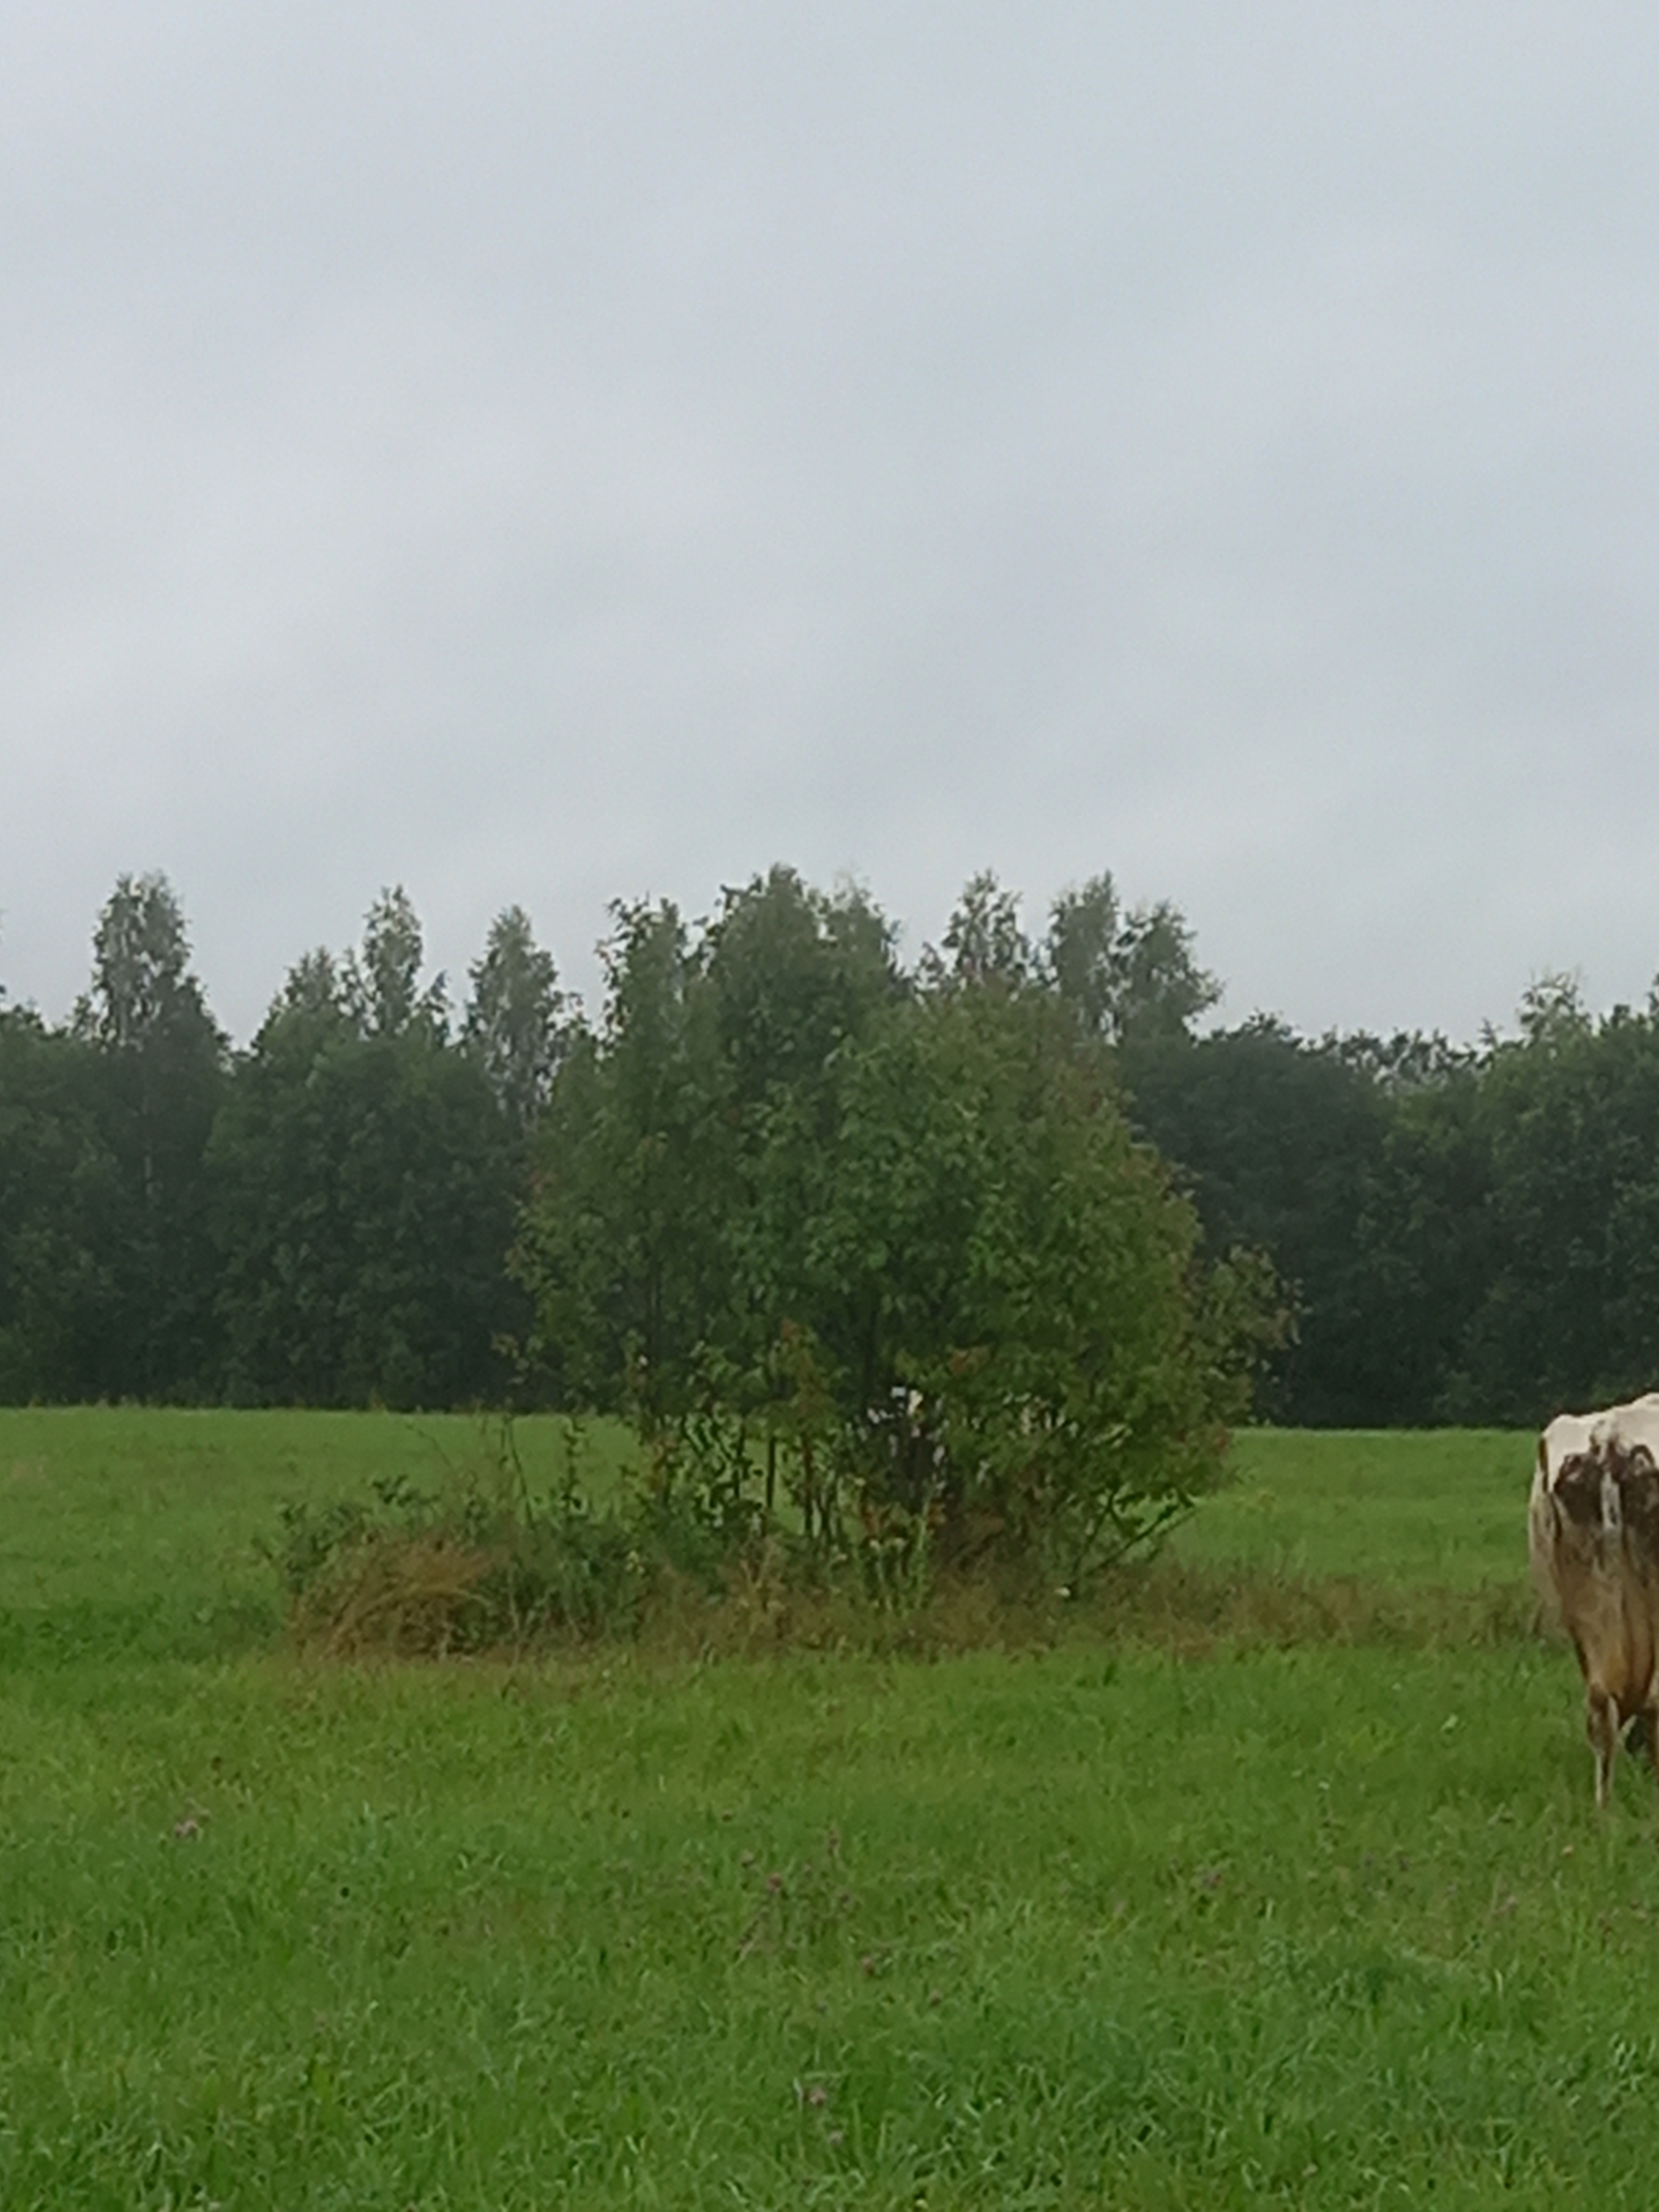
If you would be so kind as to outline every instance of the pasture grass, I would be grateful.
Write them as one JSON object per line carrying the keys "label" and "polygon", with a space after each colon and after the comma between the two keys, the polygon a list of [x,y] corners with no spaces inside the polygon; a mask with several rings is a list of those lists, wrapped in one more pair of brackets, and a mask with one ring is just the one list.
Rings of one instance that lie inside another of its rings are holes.
{"label": "pasture grass", "polygon": [[[0,1656],[22,1639],[64,1652],[211,1657],[267,1644],[280,1627],[282,1602],[276,1580],[257,1547],[275,1536],[283,1504],[366,1498],[375,1479],[399,1478],[431,1491],[461,1475],[487,1474],[499,1441],[487,1419],[465,1414],[193,1411],[101,1407],[0,1409]],[[572,1459],[590,1492],[611,1496],[635,1455],[623,1425],[538,1414],[517,1421],[513,1436],[528,1483],[544,1492],[560,1481]]]}
{"label": "pasture grass", "polygon": [[1262,1571],[1295,1578],[1361,1577],[1375,1584],[1469,1589],[1512,1581],[1525,1571],[1525,1510],[1534,1440],[1503,1431],[1459,1430],[1413,1432],[1288,1431],[1247,1429],[1236,1437],[1230,1456],[1231,1481],[1178,1530],[1170,1546],[1173,1555],[1196,1564]]}
{"label": "pasture grass", "polygon": [[[1170,1616],[1094,1613],[1043,1646],[918,1660],[850,1650],[701,1658],[616,1646],[523,1663],[329,1667],[284,1650],[252,1543],[286,1496],[332,1497],[401,1463],[408,1430],[394,1417],[110,1413],[0,1414],[0,2199],[17,2207],[849,2207],[1649,2206],[1659,2193],[1659,1862],[1650,1778],[1622,1762],[1611,1816],[1595,1818],[1571,1659],[1515,1612],[1528,1465],[1524,1439],[1247,1437],[1237,1488],[1207,1503],[1162,1569]],[[1194,1636],[1200,1600],[1254,1589],[1263,1615],[1221,1611]],[[1316,1608],[1340,1590],[1370,1594],[1336,1633]],[[1460,1604],[1481,1633],[1440,1633]]]}

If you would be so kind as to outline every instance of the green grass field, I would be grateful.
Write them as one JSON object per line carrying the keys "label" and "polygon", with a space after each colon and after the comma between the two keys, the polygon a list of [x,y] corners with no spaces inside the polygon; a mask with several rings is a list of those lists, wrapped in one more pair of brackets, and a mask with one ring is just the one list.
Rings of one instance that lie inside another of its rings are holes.
{"label": "green grass field", "polygon": [[[1520,1629],[1480,1637],[1364,1633],[1182,1649],[1083,1616],[1054,1647],[918,1661],[816,1652],[704,1661],[612,1647],[532,1664],[327,1668],[284,1650],[271,1577],[252,1551],[286,1497],[323,1498],[482,1449],[472,1425],[390,1416],[0,1412],[0,2205],[9,2207],[1121,2206],[1649,2206],[1659,2200],[1659,1831],[1650,1778],[1625,1764],[1611,1817],[1595,1818],[1571,1655]],[[1418,1595],[1504,1590],[1522,1577],[1527,1440],[1471,1434],[1382,1438],[1252,1434],[1239,1442],[1237,1481],[1182,1532],[1176,1569],[1243,1581],[1330,1577]],[[561,1424],[520,1433],[533,1479],[560,1463]]]}

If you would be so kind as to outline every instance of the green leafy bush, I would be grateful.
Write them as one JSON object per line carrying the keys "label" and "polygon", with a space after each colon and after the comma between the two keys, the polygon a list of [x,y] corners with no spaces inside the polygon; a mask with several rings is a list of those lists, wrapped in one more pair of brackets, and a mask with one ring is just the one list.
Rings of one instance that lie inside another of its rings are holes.
{"label": "green leafy bush", "polygon": [[1194,1210],[1124,1117],[1109,1048],[1009,945],[1012,917],[957,932],[957,965],[925,962],[919,988],[901,979],[867,909],[820,899],[777,873],[728,902],[699,940],[669,908],[618,910],[606,1019],[555,1082],[519,1256],[550,1361],[591,1400],[630,1415],[658,1471],[659,1493],[730,1551],[769,1529],[825,1565],[857,1560],[874,1588],[914,1587],[930,1562],[1019,1555],[1071,1581],[1152,1540],[1217,1480],[1228,1425],[1247,1411],[1251,1365],[1285,1326],[1272,1270],[1251,1255],[1207,1263]]}

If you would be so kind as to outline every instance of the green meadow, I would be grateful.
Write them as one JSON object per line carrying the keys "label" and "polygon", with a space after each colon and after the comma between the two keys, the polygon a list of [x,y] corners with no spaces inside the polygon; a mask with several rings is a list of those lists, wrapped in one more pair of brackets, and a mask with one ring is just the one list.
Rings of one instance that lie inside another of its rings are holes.
{"label": "green meadow", "polygon": [[[996,1648],[924,1659],[853,1648],[745,1656],[622,1644],[521,1662],[328,1666],[286,1646],[274,1577],[256,1550],[283,1504],[472,1465],[488,1444],[463,1418],[91,1411],[0,1412],[0,2201],[8,2207],[838,2207],[1651,2206],[1659,2197],[1659,1834],[1650,1778],[1625,1761],[1609,1818],[1595,1816],[1571,1656],[1532,1626],[1522,1597],[1528,1441],[1491,1434],[1243,1436],[1230,1489],[1205,1503],[1158,1570],[1172,1594],[1162,1613],[1097,1601]],[[620,1440],[547,1420],[520,1425],[526,1475],[551,1482],[575,1448],[595,1484],[622,1479]],[[1182,1592],[1254,1591],[1263,1634],[1182,1629]]]}

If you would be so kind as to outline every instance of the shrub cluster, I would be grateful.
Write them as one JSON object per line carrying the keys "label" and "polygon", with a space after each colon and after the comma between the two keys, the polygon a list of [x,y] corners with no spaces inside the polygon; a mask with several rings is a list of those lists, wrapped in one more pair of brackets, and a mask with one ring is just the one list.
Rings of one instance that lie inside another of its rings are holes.
{"label": "shrub cluster", "polygon": [[744,1510],[734,1516],[732,1474],[713,1459],[654,1456],[602,1505],[585,1488],[583,1431],[573,1424],[561,1479],[539,1494],[526,1484],[508,1421],[489,1425],[480,1457],[434,1490],[387,1478],[364,1499],[286,1508],[265,1551],[289,1597],[290,1629],[302,1646],[335,1656],[445,1657],[622,1644],[696,1656],[797,1647],[932,1656],[956,1650],[1047,1648],[1068,1641],[1128,1643],[1197,1656],[1234,1646],[1356,1644],[1453,1649],[1531,1640],[1543,1632],[1540,1609],[1524,1576],[1469,1587],[1405,1586],[1265,1566],[1203,1565],[1159,1553],[1102,1567],[1080,1585],[1056,1584],[1030,1556],[951,1560],[911,1528],[900,1536],[877,1514],[854,1517],[844,1548],[831,1553],[808,1540],[792,1510],[766,1511],[763,1463],[754,1455],[740,1485]]}
{"label": "shrub cluster", "polygon": [[787,1504],[804,1546],[824,1560],[859,1553],[902,1579],[926,1551],[957,1565],[982,1555],[1030,1557],[1066,1583],[1150,1539],[1216,1479],[1228,1425],[1246,1409],[1249,1367],[1283,1327],[1270,1269],[1248,1254],[1206,1261],[1197,1214],[1126,1119],[1108,1038],[1083,1018],[1089,967],[1072,945],[1073,994],[1059,988],[1060,945],[1037,955],[1018,933],[1011,901],[987,879],[972,887],[945,945],[911,977],[897,968],[888,927],[857,893],[824,898],[776,870],[692,933],[666,905],[619,912],[602,1023],[582,1035],[549,1097],[516,1264],[535,1304],[540,1344],[570,1398],[628,1415],[647,1442],[661,1497],[694,1493],[701,1518],[730,1541]]}

